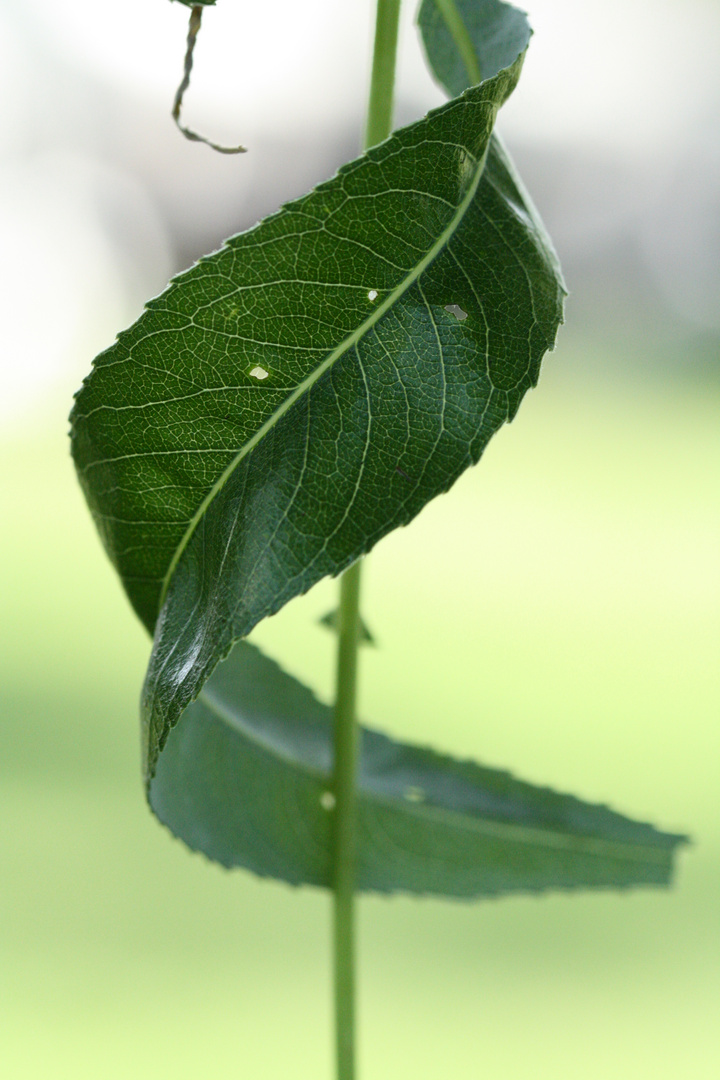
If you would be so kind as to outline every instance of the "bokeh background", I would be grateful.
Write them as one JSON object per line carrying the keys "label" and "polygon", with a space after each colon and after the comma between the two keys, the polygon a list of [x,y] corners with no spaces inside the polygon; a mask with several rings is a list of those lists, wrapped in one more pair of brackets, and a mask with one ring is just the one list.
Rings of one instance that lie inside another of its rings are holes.
{"label": "bokeh background", "polygon": [[[719,617],[720,183],[720,5],[712,0],[535,0],[528,7],[536,31],[521,83],[500,125],[560,251],[571,293],[559,346],[514,424],[496,437],[481,465],[374,552],[365,571],[364,613],[381,646],[362,654],[361,712],[372,724],[693,835],[671,891],[526,898],[471,904],[367,897],[360,902],[360,1066],[365,1080],[508,1077],[517,1080],[715,1079],[718,1074],[720,831],[718,824]],[[358,150],[367,91],[373,0],[223,0],[205,16],[185,118],[213,138],[249,145],[245,157],[222,157],[180,138],[167,116],[181,68],[188,9],[162,0],[59,4],[54,0],[3,0],[0,4],[0,185],[2,373],[0,385],[0,875],[0,1059],[6,1080],[194,1080],[199,1076],[331,1080],[328,897],[213,867],[169,836],[145,809],[140,786],[137,701],[149,647],[97,542],[69,463],[65,415],[91,360],[176,271],[330,173]],[[329,699],[333,640],[315,621],[333,604],[334,583],[324,583],[256,630],[254,640]],[[424,69],[406,0],[395,119],[408,122],[442,99]]]}

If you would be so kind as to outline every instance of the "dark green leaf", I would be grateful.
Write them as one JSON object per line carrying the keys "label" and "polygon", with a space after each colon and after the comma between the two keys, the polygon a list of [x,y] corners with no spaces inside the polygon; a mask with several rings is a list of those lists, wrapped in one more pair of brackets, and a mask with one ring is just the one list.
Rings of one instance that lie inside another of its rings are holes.
{"label": "dark green leaf", "polygon": [[[138,613],[156,637],[144,695],[143,741],[149,800],[159,817],[190,845],[218,861],[297,883],[330,884],[330,710],[245,642],[231,646],[260,620],[327,574],[337,574],[390,530],[405,523],[479,457],[489,438],[517,409],[561,320],[563,285],[551,245],[500,144],[491,135],[496,112],[516,83],[530,32],[522,15],[503,4],[425,0],[419,16],[428,56],[439,80],[454,94],[484,77],[486,81],[341,170],[337,176],[183,274],[96,363],[73,412],[73,449],[81,479],[105,543]],[[475,896],[522,890],[668,883],[677,837],[493,771],[363,731],[360,775],[360,888]]]}
{"label": "dark green leaf", "polygon": [[160,742],[235,639],[324,576],[339,573],[391,530],[407,522],[479,457],[492,434],[515,414],[524,392],[536,382],[542,354],[552,345],[561,316],[562,286],[553,254],[500,147],[488,144],[496,112],[517,81],[521,57],[493,79],[390,138],[304,198],[290,205],[183,274],[97,362],[78,399],[73,416],[73,446],[79,474],[103,538],[137,610],[150,628],[163,602],[145,694],[148,767],[152,771]]}
{"label": "dark green leaf", "polygon": [[[245,643],[217,665],[257,622],[328,574],[338,574],[391,530],[407,522],[479,458],[492,434],[515,414],[523,395],[537,380],[542,355],[553,343],[562,312],[563,284],[552,247],[501,145],[491,136],[496,112],[516,84],[530,30],[513,9],[491,4],[497,34],[478,53],[487,80],[342,169],[335,178],[229,243],[176,280],[96,363],[73,411],[73,449],[79,474],[101,534],[134,606],[156,637],[142,704],[145,769],[151,805],[172,830],[215,860],[298,882],[328,883],[329,711]],[[597,808],[513,781],[509,776],[365,733],[362,759],[360,887],[468,895],[553,887],[665,883],[675,839]],[[451,89],[474,80],[458,70],[454,45],[425,3],[420,19],[436,74]],[[473,22],[463,44],[478,36]]]}
{"label": "dark green leaf", "polygon": [[524,12],[498,0],[423,0],[418,15],[418,22],[428,62],[436,78],[452,98],[459,95],[468,87],[493,77],[506,66],[508,55],[519,55],[525,51],[533,34]]}
{"label": "dark green leaf", "polygon": [[[386,892],[399,890],[464,897],[559,888],[667,885],[671,876],[673,851],[685,838],[662,833],[601,807],[515,780],[510,774],[437,754],[431,750],[399,744],[378,733],[364,729],[359,774],[358,888]],[[189,845],[226,866],[239,866],[296,884],[330,885],[331,858],[331,710],[252,646],[243,642],[218,666],[196,702],[187,709],[168,740],[149,789],[150,802],[159,818]]]}

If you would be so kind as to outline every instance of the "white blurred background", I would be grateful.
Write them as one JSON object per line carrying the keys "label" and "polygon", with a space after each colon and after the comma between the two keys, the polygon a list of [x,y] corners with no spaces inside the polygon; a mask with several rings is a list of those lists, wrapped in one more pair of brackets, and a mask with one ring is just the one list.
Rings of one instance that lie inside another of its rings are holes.
{"label": "white blurred background", "polygon": [[[326,176],[357,152],[367,91],[373,0],[274,0],[260,5],[227,0],[206,11],[185,111],[187,122],[216,139],[249,145],[249,154],[230,159],[183,141],[167,116],[180,74],[189,9],[163,0],[129,0],[113,5],[81,0],[4,0],[0,6],[0,210],[4,252],[0,298],[3,325],[1,425],[18,424],[61,382],[67,392],[85,374],[90,359],[178,269]],[[536,30],[520,86],[500,122],[559,248],[573,295],[570,321],[590,320],[594,331],[633,358],[652,357],[653,365],[706,366],[715,351],[720,323],[720,63],[720,6],[713,0],[534,0],[529,13]],[[426,72],[415,34],[413,3],[405,3],[397,97],[397,123],[409,122],[443,99]]]}

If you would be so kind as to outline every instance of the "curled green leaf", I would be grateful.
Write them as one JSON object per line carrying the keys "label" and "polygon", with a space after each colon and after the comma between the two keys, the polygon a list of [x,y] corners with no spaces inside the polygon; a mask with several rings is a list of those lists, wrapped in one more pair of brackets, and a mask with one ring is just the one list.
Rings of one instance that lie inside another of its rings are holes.
{"label": "curled green leaf", "polygon": [[[394,528],[405,524],[479,458],[492,435],[515,414],[562,322],[564,286],[552,245],[493,128],[498,110],[516,85],[531,32],[522,13],[496,0],[424,0],[418,17],[434,75],[456,98],[347,165],[333,178],[228,243],[175,280],[93,365],[72,413],[72,445],[78,474],[103,540],[135,609],[154,637],[142,709],[144,768],[150,805],[177,835],[215,860],[295,882],[329,884],[330,757],[329,710],[241,639],[262,619],[327,575],[338,575]],[[673,850],[681,840],[572,798],[365,731],[361,759],[359,888],[473,896],[519,890],[668,883]]]}
{"label": "curled green leaf", "polygon": [[520,55],[527,49],[532,35],[525,13],[500,0],[422,0],[417,19],[428,63],[436,79],[451,97],[459,95],[467,88],[493,76],[505,66],[508,55]]}
{"label": "curled green leaf", "polygon": [[338,574],[396,526],[404,524],[478,459],[491,435],[515,414],[523,395],[537,380],[542,355],[553,343],[561,317],[563,289],[553,252],[500,146],[490,140],[495,114],[518,80],[521,56],[504,70],[343,168],[333,179],[227,244],[176,280],[96,363],[73,412],[73,447],[79,475],[103,538],[135,608],[156,637],[143,701],[148,774],[170,729],[222,657],[263,618],[328,574]]}

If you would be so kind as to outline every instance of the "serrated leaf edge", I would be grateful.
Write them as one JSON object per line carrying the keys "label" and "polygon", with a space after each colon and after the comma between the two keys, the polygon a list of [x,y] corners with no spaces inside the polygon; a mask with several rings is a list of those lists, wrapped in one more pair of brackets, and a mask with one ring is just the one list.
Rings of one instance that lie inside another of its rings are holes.
{"label": "serrated leaf edge", "polygon": [[[491,139],[488,140],[481,158],[474,160],[474,174],[459,205],[445,228],[425,255],[406,276],[352,333],[345,338],[295,389],[241,448],[219,477],[198,507],[173,555],[163,580],[158,607],[162,609],[175,570],[198,525],[207,509],[223,488],[240,463],[294,405],[342,357],[361,340],[380,319],[418,280],[427,268],[444,249],[462,221],[477,192],[489,151]],[[525,55],[523,52],[506,71],[516,68],[519,73]],[[458,103],[477,87],[453,100]],[[494,110],[496,115],[500,106],[495,105]]]}

